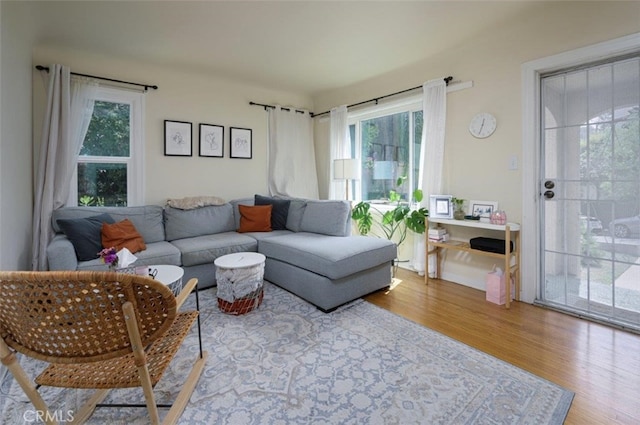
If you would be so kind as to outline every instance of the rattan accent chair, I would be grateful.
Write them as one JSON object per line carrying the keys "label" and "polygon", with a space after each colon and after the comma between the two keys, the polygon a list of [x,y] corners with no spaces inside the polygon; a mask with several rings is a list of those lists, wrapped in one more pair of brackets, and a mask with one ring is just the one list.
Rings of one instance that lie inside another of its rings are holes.
{"label": "rattan accent chair", "polygon": [[[122,273],[78,271],[70,272],[0,272],[0,357],[35,407],[51,423],[55,423],[54,418],[37,389],[40,385],[70,388],[97,389],[80,411],[74,413],[74,423],[82,423],[90,417],[97,405],[105,399],[110,389],[136,387],[142,387],[151,422],[155,424],[160,422],[153,389],[174,357],[198,316],[198,311],[178,312],[179,308],[197,285],[197,279],[191,279],[176,298],[167,286],[149,277]],[[202,372],[207,355],[202,349],[163,422],[168,424],[177,422],[184,410]],[[49,366],[34,380],[28,377],[16,358],[16,352],[47,362]]]}

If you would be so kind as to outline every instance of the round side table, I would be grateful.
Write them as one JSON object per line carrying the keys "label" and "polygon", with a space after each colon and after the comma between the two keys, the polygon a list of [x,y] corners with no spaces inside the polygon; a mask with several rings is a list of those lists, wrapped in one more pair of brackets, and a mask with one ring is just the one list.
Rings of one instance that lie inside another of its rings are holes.
{"label": "round side table", "polygon": [[219,257],[214,262],[216,269],[217,292],[218,306],[222,312],[235,315],[245,314],[257,308],[263,300],[263,280],[265,260],[265,255],[253,252],[240,252]]}
{"label": "round side table", "polygon": [[168,286],[176,297],[181,292],[183,285],[182,279],[185,271],[181,267],[172,265],[151,265],[147,267],[149,276]]}

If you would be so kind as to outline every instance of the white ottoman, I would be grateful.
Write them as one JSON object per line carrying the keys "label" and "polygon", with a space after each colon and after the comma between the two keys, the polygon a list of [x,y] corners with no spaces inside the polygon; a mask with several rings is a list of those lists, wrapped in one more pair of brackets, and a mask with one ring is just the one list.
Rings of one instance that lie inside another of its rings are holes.
{"label": "white ottoman", "polygon": [[225,313],[239,315],[247,313],[258,307],[263,299],[263,280],[265,260],[265,255],[253,252],[242,252],[221,256],[214,261],[216,268],[217,294],[219,309]]}

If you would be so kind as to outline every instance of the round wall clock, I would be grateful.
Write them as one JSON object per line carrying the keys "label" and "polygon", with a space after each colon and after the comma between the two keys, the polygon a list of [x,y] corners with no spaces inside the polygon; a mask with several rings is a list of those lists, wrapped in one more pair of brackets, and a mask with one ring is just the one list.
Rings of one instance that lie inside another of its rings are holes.
{"label": "round wall clock", "polygon": [[496,128],[497,123],[496,119],[492,114],[488,113],[479,113],[473,117],[471,121],[469,126],[469,130],[472,135],[477,138],[486,138],[493,134]]}

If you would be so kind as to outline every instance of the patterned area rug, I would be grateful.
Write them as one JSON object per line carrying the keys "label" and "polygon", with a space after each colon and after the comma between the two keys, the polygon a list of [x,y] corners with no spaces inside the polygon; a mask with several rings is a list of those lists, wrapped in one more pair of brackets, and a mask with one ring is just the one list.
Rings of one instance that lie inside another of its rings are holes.
{"label": "patterned area rug", "polygon": [[[516,367],[361,300],[356,301],[326,315],[295,296],[266,282],[264,302],[259,309],[242,316],[226,315],[219,312],[213,288],[200,292],[203,343],[209,354],[205,370],[179,423],[185,424],[524,424],[562,424],[571,404],[573,393]],[[7,374],[0,385],[0,423],[34,423],[33,408],[11,377]],[[177,358],[156,388],[158,403],[170,402],[198,350],[197,334],[193,333],[187,339]],[[41,388],[42,394],[63,424],[91,392]],[[98,408],[87,423],[94,424],[148,424],[145,408]],[[119,403],[143,402],[138,390],[113,390],[107,401]],[[22,358],[23,366],[31,371],[42,368],[41,363]],[[185,306],[192,307],[195,303],[192,295]],[[161,409],[161,418],[167,410]]]}

